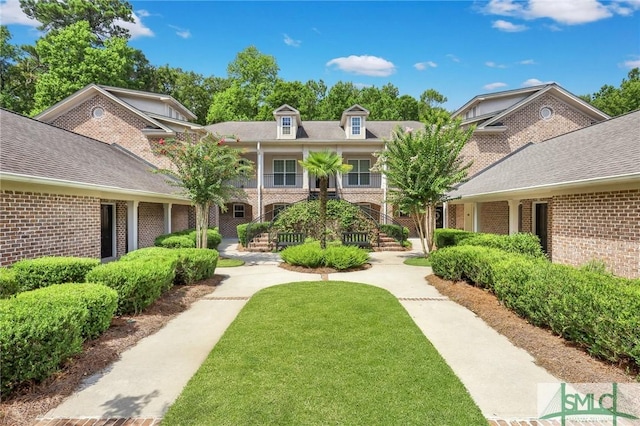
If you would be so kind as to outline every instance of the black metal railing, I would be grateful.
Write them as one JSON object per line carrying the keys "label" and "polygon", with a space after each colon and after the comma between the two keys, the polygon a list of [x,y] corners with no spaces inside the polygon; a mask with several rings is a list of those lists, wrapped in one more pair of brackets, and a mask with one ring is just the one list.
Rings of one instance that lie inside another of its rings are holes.
{"label": "black metal railing", "polygon": [[229,181],[234,187],[239,188],[257,188],[257,181],[256,177],[251,177],[253,178],[239,178]]}
{"label": "black metal railing", "polygon": [[344,174],[342,178],[342,184],[343,188],[381,188],[382,180],[382,175],[379,173],[375,173],[367,172],[365,173],[352,173]]}
{"label": "black metal railing", "polygon": [[274,174],[263,174],[263,188],[302,188],[303,174],[283,173],[276,173]]}

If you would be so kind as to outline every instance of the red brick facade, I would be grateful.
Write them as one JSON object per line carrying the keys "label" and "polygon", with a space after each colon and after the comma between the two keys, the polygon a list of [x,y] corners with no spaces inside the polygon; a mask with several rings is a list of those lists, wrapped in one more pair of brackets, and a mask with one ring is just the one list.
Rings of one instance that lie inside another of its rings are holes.
{"label": "red brick facade", "polygon": [[478,203],[479,213],[479,232],[499,234],[509,234],[509,207],[507,201],[497,201],[499,202]]}
{"label": "red brick facade", "polygon": [[162,204],[150,203],[146,203],[140,202],[138,208],[138,248],[150,247],[154,245],[154,241],[157,236],[164,234],[164,208]]}

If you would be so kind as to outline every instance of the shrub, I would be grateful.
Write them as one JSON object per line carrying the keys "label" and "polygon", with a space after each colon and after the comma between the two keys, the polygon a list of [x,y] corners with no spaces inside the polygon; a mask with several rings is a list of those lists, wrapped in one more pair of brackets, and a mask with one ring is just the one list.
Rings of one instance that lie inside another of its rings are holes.
{"label": "shrub", "polygon": [[268,230],[271,225],[271,222],[258,222],[256,223],[250,223],[238,225],[236,228],[239,241],[242,245],[246,247],[248,243],[248,238],[259,234]]}
{"label": "shrub", "polygon": [[457,245],[463,240],[471,236],[476,235],[472,232],[455,229],[447,228],[437,229],[436,228],[434,237],[436,246],[439,248],[443,248]]}
{"label": "shrub", "polygon": [[409,230],[407,227],[403,227],[399,225],[391,224],[380,224],[380,231],[393,238],[398,241],[407,241],[409,234]]}
{"label": "shrub", "polygon": [[[193,229],[186,229],[188,230],[179,231],[169,234],[164,234],[157,237],[154,242],[155,246],[170,248],[194,248],[196,245],[196,231]],[[212,249],[217,249],[222,240],[222,237],[217,227],[215,228],[209,228],[207,231],[207,248]],[[187,237],[191,239],[193,244],[188,244],[184,239],[177,240],[172,237]],[[164,242],[169,238],[173,239],[168,243]]]}
{"label": "shrub", "polygon": [[198,281],[213,277],[219,256],[217,250],[189,248],[177,249],[169,249],[161,247],[148,247],[131,252],[122,257],[120,261],[133,261],[141,259],[158,258],[169,258],[170,261],[176,260],[176,266],[174,284],[191,284]]}
{"label": "shrub", "polygon": [[287,263],[292,265],[303,266],[311,268],[319,267],[323,264],[324,254],[319,242],[312,243],[306,243],[301,245],[286,247],[280,254],[282,259]]}
{"label": "shrub", "polygon": [[16,262],[12,267],[16,277],[19,287],[19,291],[26,291],[55,284],[71,282],[83,282],[87,273],[99,265],[100,261],[96,259],[71,257],[43,257],[35,259],[27,259]]}
{"label": "shrub", "polygon": [[587,262],[580,267],[580,270],[597,273],[604,275],[613,275],[608,269],[607,264],[603,260],[599,259],[592,259]]}
{"label": "shrub", "polygon": [[88,282],[101,283],[116,290],[119,295],[117,314],[137,314],[154,302],[163,292],[172,286],[175,276],[176,267],[178,262],[176,257],[163,256],[134,259],[135,260],[113,262],[99,266],[90,272],[86,278]]}
{"label": "shrub", "polygon": [[161,240],[157,246],[170,249],[179,248],[195,248],[196,244],[195,240],[191,238],[187,235],[172,235]]}
{"label": "shrub", "polygon": [[0,298],[5,298],[17,293],[19,290],[19,286],[16,277],[15,271],[11,269],[5,268],[0,268]]}
{"label": "shrub", "polygon": [[467,236],[459,240],[458,245],[463,245],[478,246],[494,248],[513,253],[518,253],[536,257],[544,257],[540,244],[539,239],[536,235],[525,233],[521,233],[510,235],[502,235],[478,233]]}
{"label": "shrub", "polygon": [[324,264],[327,266],[332,267],[338,270],[345,270],[354,267],[361,266],[367,262],[369,258],[368,251],[354,246],[329,246],[324,252]]}

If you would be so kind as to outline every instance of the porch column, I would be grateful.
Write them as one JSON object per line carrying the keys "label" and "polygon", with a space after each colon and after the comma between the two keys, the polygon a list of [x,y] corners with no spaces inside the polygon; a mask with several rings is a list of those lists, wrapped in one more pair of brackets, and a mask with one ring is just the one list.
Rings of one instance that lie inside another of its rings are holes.
{"label": "porch column", "polygon": [[464,206],[464,231],[476,231],[477,227],[477,220],[476,215],[477,207],[477,203],[466,203],[462,206]]}
{"label": "porch column", "polygon": [[[303,168],[302,185],[302,189],[310,190],[309,189],[309,173],[307,169]],[[304,146],[302,151],[303,157],[303,161],[306,161],[309,155],[309,151],[308,147]]]}
{"label": "porch column", "polygon": [[446,202],[444,202],[442,206],[442,211],[443,219],[442,217],[443,228],[447,228],[449,227],[448,220],[448,203]]}
{"label": "porch column", "polygon": [[518,226],[519,218],[519,200],[508,200],[509,210],[509,236],[519,232]]}
{"label": "porch column", "polygon": [[171,219],[172,217],[172,203],[165,203],[163,204],[164,214],[164,230],[165,234],[170,234],[172,231]]}
{"label": "porch column", "polygon": [[258,142],[256,151],[257,157],[257,177],[256,181],[257,193],[257,207],[258,211],[253,213],[254,219],[259,217],[263,214],[262,209],[262,195],[263,187],[264,157],[263,153],[261,149],[261,144],[262,143]]}
{"label": "porch column", "polygon": [[[342,190],[342,173],[337,173],[335,178],[336,180],[336,190]],[[342,157],[342,148],[338,146],[336,151],[338,156],[341,157]]]}
{"label": "porch column", "polygon": [[136,250],[138,247],[138,213],[139,201],[128,201],[127,204],[127,225],[128,230],[127,234],[128,248],[128,252]]}
{"label": "porch column", "polygon": [[479,228],[480,226],[480,218],[479,203],[473,203],[473,232],[480,232]]}
{"label": "porch column", "polygon": [[[387,217],[389,213],[389,206],[387,202],[387,179],[386,174],[382,173],[381,174],[381,187],[383,195],[382,203],[383,207],[384,221],[385,225],[387,222]],[[383,170],[387,171],[386,170],[386,165],[383,165]],[[385,144],[385,148],[386,150],[386,146]]]}

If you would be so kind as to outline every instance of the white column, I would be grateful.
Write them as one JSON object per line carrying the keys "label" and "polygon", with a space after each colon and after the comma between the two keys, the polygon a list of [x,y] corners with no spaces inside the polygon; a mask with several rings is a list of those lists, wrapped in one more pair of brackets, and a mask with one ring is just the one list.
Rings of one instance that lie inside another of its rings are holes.
{"label": "white column", "polygon": [[[307,169],[303,168],[303,175],[302,180],[303,178],[302,184],[302,188],[308,190],[309,188],[309,173]],[[303,161],[306,161],[309,155],[309,151],[308,147],[304,146],[302,151],[303,157]]]}
{"label": "white column", "polygon": [[473,232],[480,232],[479,230],[480,214],[479,207],[479,203],[473,203]]}
{"label": "white column", "polygon": [[[341,191],[342,189],[342,173],[337,173],[335,178],[336,180],[336,189],[337,191]],[[342,148],[338,146],[336,151],[338,156],[341,157],[342,157]]]}
{"label": "white column", "polygon": [[170,234],[172,231],[171,219],[172,217],[172,204],[170,203],[165,203],[163,204],[164,212],[164,230],[165,234]]}
{"label": "white column", "polygon": [[443,219],[442,217],[443,228],[447,228],[449,227],[448,222],[448,203],[446,202],[444,202],[442,206],[442,211]]}
{"label": "white column", "polygon": [[139,201],[127,201],[127,213],[128,235],[127,234],[128,242],[128,251],[135,251],[138,247],[138,211]]}
{"label": "white column", "polygon": [[254,219],[262,215],[262,199],[263,183],[264,161],[264,155],[261,149],[261,144],[262,143],[258,142],[256,151],[257,155],[257,178],[256,182],[257,190],[257,205],[258,211],[254,213]]}
{"label": "white column", "polygon": [[512,235],[519,231],[518,227],[519,217],[519,200],[508,200],[509,210],[509,234]]}

